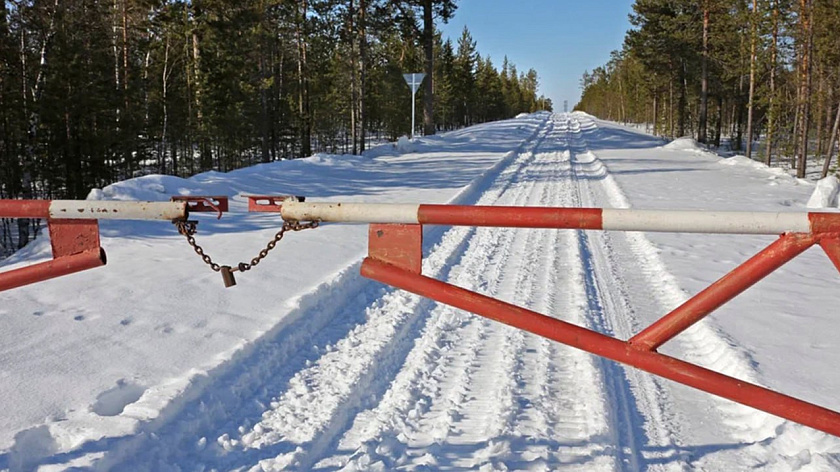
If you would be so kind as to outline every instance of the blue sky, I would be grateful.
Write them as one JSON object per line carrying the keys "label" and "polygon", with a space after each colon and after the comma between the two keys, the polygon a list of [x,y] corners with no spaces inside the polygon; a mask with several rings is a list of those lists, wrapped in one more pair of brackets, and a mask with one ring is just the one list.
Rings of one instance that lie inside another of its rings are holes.
{"label": "blue sky", "polygon": [[459,0],[455,17],[446,24],[438,25],[445,36],[456,42],[464,26],[468,26],[482,57],[490,56],[496,66],[500,67],[505,54],[522,72],[534,67],[540,77],[540,92],[553,100],[555,111],[562,111],[563,100],[568,100],[570,110],[580,98],[580,80],[583,72],[604,64],[609,58],[610,51],[621,48],[625,32],[630,26],[628,18],[634,0]]}

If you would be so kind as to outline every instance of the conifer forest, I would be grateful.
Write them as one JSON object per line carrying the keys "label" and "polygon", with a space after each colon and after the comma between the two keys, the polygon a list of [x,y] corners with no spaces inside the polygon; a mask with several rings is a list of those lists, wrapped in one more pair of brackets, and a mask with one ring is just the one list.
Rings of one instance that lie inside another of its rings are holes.
{"label": "conifer forest", "polygon": [[[91,188],[150,173],[186,176],[209,170],[226,171],[262,162],[310,156],[314,152],[361,153],[373,142],[395,139],[410,132],[411,93],[401,74],[426,71],[427,78],[417,96],[417,120],[426,135],[551,107],[550,101],[537,95],[537,71],[519,72],[514,64],[481,56],[467,28],[456,42],[444,40],[435,27],[457,13],[454,0],[7,0],[0,4],[0,198],[85,198]],[[14,245],[21,248],[29,239],[29,231],[21,230]]]}
{"label": "conifer forest", "polygon": [[626,35],[622,49],[615,51],[606,64],[584,74],[582,79],[583,95],[577,108],[607,119],[650,124],[655,133],[670,137],[693,136],[701,143],[718,148],[726,140],[731,150],[767,164],[795,169],[797,176],[804,178],[809,162],[821,169],[822,177],[837,169],[838,129],[840,123],[840,0],[700,0],[636,0],[630,17],[632,28]]}

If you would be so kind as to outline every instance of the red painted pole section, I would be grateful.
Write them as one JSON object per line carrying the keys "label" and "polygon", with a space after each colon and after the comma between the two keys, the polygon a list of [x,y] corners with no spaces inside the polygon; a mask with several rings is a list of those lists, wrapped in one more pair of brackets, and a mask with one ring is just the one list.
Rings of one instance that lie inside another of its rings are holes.
{"label": "red painted pole section", "polygon": [[840,234],[840,213],[810,213],[808,214],[810,222],[812,234],[823,233],[821,234],[830,233]]}
{"label": "red painted pole section", "polygon": [[717,373],[699,366],[651,351],[645,351],[634,348],[626,342],[492,298],[424,276],[412,273],[395,266],[366,257],[361,269],[362,275],[387,284],[485,317],[606,358],[633,366],[648,372],[731,400],[816,429],[840,437],[840,413],[787,396],[759,386]]}
{"label": "red painted pole section", "polygon": [[590,208],[551,208],[529,207],[477,206],[433,205],[420,205],[418,212],[418,223],[423,224],[448,225],[455,226],[483,226],[545,228],[574,229],[602,229],[602,210]]}
{"label": "red painted pole section", "polygon": [[0,218],[48,218],[51,200],[18,200],[0,199]]}
{"label": "red painted pole section", "polygon": [[90,251],[68,256],[66,256],[14,270],[0,273],[0,292],[26,285],[70,274],[105,265],[106,257],[104,250],[100,249],[96,251]]}
{"label": "red painted pole section", "polygon": [[824,238],[820,239],[820,244],[830,259],[839,271],[840,269],[840,235],[836,236],[838,237]]}
{"label": "red painted pole section", "polygon": [[791,233],[782,236],[772,244],[695,296],[629,340],[630,345],[642,350],[654,350],[694,324],[786,263],[818,242],[813,236]]}

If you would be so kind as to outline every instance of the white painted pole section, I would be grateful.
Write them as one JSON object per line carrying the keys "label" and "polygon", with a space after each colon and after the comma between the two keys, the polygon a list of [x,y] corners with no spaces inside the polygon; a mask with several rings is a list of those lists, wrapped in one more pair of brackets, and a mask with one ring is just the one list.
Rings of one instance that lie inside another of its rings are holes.
{"label": "white painted pole section", "polygon": [[187,214],[186,202],[155,202],[133,201],[89,201],[53,200],[50,205],[50,218],[57,219],[111,219],[134,220],[169,220],[185,218]]}
{"label": "white painted pole section", "polygon": [[699,233],[732,234],[772,234],[776,235],[788,232],[811,233],[811,228],[808,213],[793,213],[702,211],[644,210],[618,209],[604,209],[602,214],[604,230]]}
{"label": "white painted pole section", "polygon": [[411,131],[410,136],[410,140],[414,140],[415,124],[415,107],[416,97],[415,99],[416,94],[416,90],[412,89],[412,109],[411,113],[412,119]]}
{"label": "white painted pole section", "polygon": [[353,203],[319,203],[297,202],[283,202],[281,210],[282,219],[304,221],[318,220],[326,222],[373,223],[418,224],[418,216],[419,204],[375,204]]}

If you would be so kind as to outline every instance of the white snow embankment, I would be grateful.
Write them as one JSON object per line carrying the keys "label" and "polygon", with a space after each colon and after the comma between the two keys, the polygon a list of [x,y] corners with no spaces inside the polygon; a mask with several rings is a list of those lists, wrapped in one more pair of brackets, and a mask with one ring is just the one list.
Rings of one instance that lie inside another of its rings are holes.
{"label": "white snow embankment", "polygon": [[692,138],[688,137],[681,137],[674,140],[667,144],[661,147],[664,149],[675,151],[688,151],[698,153],[705,153],[708,151],[702,147],[697,141]]}
{"label": "white snow embankment", "polygon": [[829,176],[817,182],[816,187],[807,204],[807,207],[813,209],[840,208],[840,201],[838,201],[838,194],[840,194],[840,181],[834,176]]}

